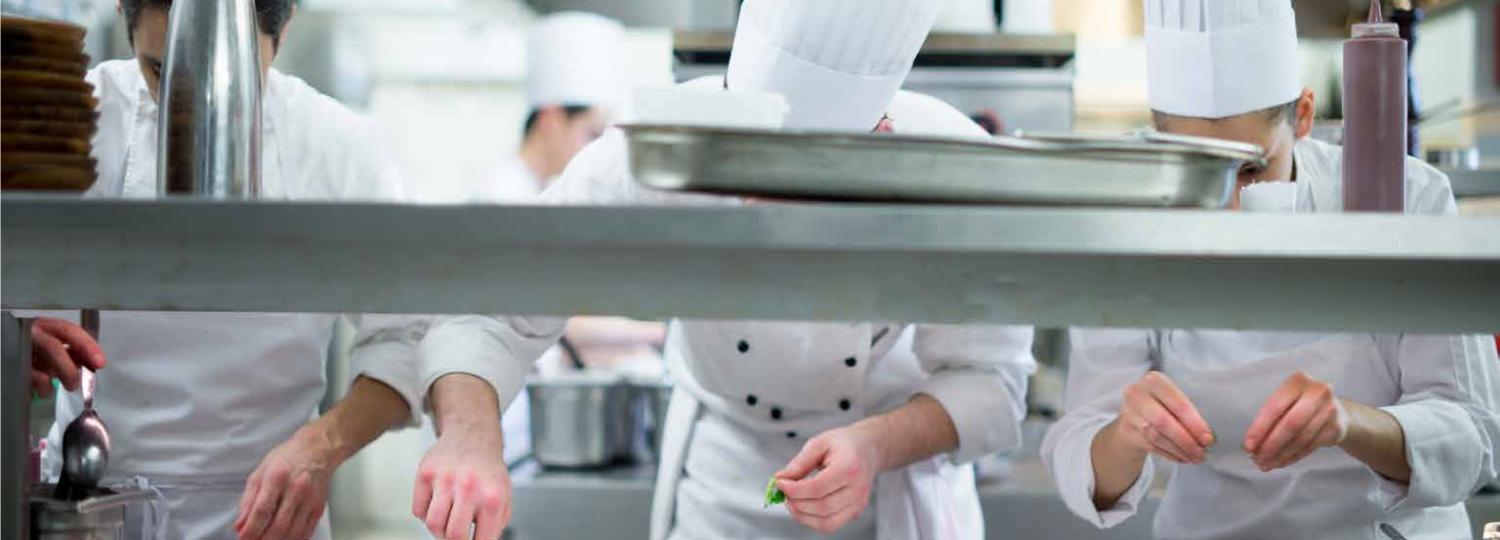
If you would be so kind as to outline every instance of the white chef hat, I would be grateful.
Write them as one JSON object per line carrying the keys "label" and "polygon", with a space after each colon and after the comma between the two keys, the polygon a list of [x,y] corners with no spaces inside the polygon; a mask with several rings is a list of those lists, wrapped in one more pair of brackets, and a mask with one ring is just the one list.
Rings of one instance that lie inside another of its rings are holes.
{"label": "white chef hat", "polygon": [[797,129],[868,131],[876,126],[904,80],[941,7],[941,0],[745,0],[742,5],[726,77],[729,89],[781,93],[789,106],[785,127]]}
{"label": "white chef hat", "polygon": [[553,105],[581,105],[611,108],[618,106],[623,98],[623,30],[618,22],[595,14],[580,12],[561,12],[541,18],[531,29],[528,42],[526,91],[529,105],[534,108]]}
{"label": "white chef hat", "polygon": [[1301,89],[1295,18],[1290,0],[1145,0],[1145,28],[1150,106],[1155,110],[1174,115],[1204,118],[1225,118],[1289,102],[1300,94]]}

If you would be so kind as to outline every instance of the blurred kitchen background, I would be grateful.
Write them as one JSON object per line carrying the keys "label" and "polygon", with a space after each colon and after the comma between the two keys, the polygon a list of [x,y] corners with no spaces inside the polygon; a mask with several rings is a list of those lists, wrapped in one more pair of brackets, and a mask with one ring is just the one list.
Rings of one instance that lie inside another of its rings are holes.
{"label": "blurred kitchen background", "polygon": [[[723,70],[738,0],[302,0],[275,65],[378,120],[409,182],[423,183],[417,193],[453,199],[516,150],[527,108],[524,92],[526,30],[541,14],[561,10],[586,10],[617,18],[626,24],[626,69],[631,85],[658,85]],[[908,81],[908,87],[941,96],[1000,132],[1074,130],[1124,131],[1148,124],[1141,0],[952,0]],[[1494,193],[1468,191],[1466,178],[1493,179],[1500,167],[1499,54],[1500,13],[1494,0],[1416,2],[1425,12],[1412,60],[1419,99],[1421,153],[1451,172],[1465,212],[1500,214]],[[651,482],[650,465],[581,473],[545,473],[532,464],[517,469],[514,530],[520,538],[594,538],[592,526],[612,538],[644,537]],[[1060,332],[1042,330],[1038,336],[1036,355],[1047,366],[1034,382],[1028,446],[1019,455],[982,462],[982,494],[992,537],[1026,537],[1031,529],[1042,537],[1080,537],[1097,533],[1066,513],[1036,462],[1035,446],[1060,401],[1066,345]],[[420,431],[406,430],[383,437],[339,471],[332,503],[335,535],[342,539],[413,538],[425,533],[409,513],[411,488],[424,443]],[[1339,141],[1340,44],[1367,4],[1361,0],[1297,0],[1304,83],[1317,94],[1322,119],[1314,136]],[[90,28],[87,50],[95,61],[131,55],[114,0],[2,0],[6,12],[39,14],[70,20]],[[1145,538],[1150,520],[1137,517],[1111,534]],[[344,356],[336,354],[329,381],[344,381]],[[1491,495],[1474,517],[1500,515]]]}

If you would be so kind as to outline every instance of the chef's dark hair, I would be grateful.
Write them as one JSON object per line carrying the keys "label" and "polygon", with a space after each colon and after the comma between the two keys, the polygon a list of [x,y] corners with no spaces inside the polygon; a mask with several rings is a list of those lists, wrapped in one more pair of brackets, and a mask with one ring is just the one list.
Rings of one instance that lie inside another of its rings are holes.
{"label": "chef's dark hair", "polygon": [[[270,36],[274,47],[279,47],[279,41],[282,31],[292,15],[296,0],[254,0],[257,22],[260,31]],[[120,0],[120,5],[127,23],[127,35],[132,44],[134,31],[138,22],[141,11],[148,6],[169,10],[173,0]]]}
{"label": "chef's dark hair", "polygon": [[[538,107],[531,110],[526,119],[523,128],[523,139],[531,134],[537,121],[544,107]],[[562,105],[561,108],[565,114],[567,119],[571,120],[578,116],[590,111],[593,107],[586,105],[578,105]]]}
{"label": "chef's dark hair", "polygon": [[[1271,126],[1284,122],[1289,126],[1295,128],[1297,112],[1297,104],[1300,98],[1281,104],[1243,114],[1263,116]],[[1162,112],[1152,109],[1153,124],[1159,129],[1170,120],[1181,116]]]}

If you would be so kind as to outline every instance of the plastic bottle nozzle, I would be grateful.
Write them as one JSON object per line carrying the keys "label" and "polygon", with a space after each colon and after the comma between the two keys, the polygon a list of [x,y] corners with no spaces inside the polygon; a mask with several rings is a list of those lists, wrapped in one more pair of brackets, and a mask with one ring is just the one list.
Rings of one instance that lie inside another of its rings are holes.
{"label": "plastic bottle nozzle", "polygon": [[1371,24],[1384,22],[1380,0],[1371,0],[1366,23]]}

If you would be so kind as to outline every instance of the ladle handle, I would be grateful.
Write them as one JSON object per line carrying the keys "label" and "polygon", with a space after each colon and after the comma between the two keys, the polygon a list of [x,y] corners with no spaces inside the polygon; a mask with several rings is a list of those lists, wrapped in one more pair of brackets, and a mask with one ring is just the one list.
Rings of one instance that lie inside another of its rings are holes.
{"label": "ladle handle", "polygon": [[[82,309],[80,313],[80,322],[84,330],[97,342],[99,338],[100,314],[97,309]],[[82,368],[80,385],[84,403],[85,410],[91,410],[94,392],[94,374],[91,369]]]}

